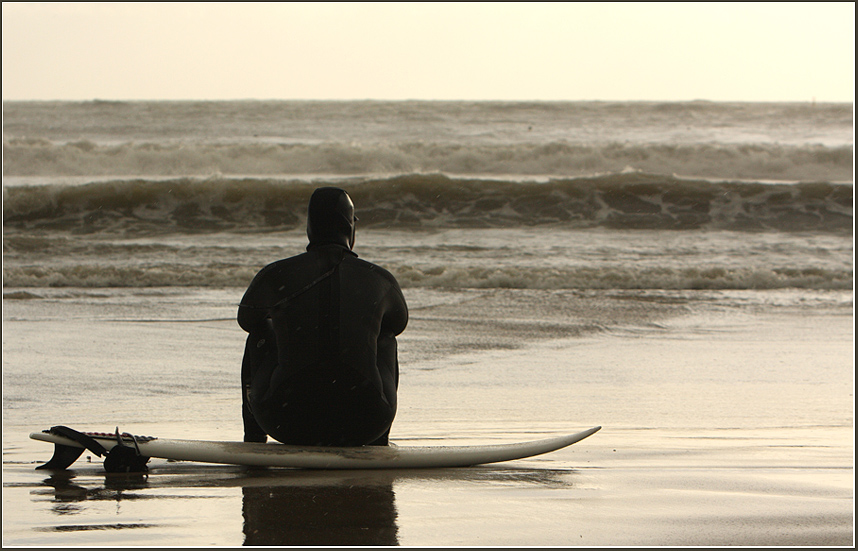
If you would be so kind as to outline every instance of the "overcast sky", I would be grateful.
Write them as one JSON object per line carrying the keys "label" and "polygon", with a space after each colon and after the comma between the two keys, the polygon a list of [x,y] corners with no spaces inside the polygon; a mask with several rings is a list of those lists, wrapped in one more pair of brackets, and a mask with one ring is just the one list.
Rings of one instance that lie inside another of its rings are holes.
{"label": "overcast sky", "polygon": [[372,99],[573,100],[854,101],[854,3],[490,3],[2,3],[2,99]]}

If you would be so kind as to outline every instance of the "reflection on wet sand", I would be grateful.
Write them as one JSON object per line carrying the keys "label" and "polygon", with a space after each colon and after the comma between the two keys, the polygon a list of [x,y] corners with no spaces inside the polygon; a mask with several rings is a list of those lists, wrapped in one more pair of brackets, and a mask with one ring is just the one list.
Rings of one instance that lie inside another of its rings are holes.
{"label": "reflection on wet sand", "polygon": [[398,545],[396,518],[395,495],[392,487],[342,486],[335,485],[311,487],[278,486],[268,487],[243,487],[243,504],[245,545],[283,545],[287,546],[306,545]]}
{"label": "reflection on wet sand", "polygon": [[[565,487],[571,483],[569,470],[542,470],[490,467],[433,470],[327,471],[251,468],[166,463],[153,467],[147,475],[109,474],[90,469],[55,472],[30,492],[34,501],[51,500],[50,512],[65,519],[52,526],[41,525],[39,532],[72,532],[127,529],[159,530],[165,526],[162,508],[165,501],[208,499],[212,491],[227,490],[219,496],[229,502],[238,498],[230,489],[241,487],[241,527],[244,546],[282,546],[322,545],[327,546],[371,545],[384,546],[400,545],[396,493],[397,486],[469,483],[490,486],[513,486],[530,485],[553,488]],[[134,522],[104,523],[104,517],[92,514],[85,502],[114,501],[118,504],[127,500],[140,504],[150,503],[142,516],[135,516]],[[65,524],[70,514],[78,521],[73,525]],[[237,507],[230,505],[234,515],[239,515]],[[160,536],[153,532],[153,541],[159,541]],[[177,518],[173,517],[169,523],[174,526]]]}
{"label": "reflection on wet sand", "polygon": [[[104,486],[99,488],[88,488],[84,485],[76,484],[73,480],[77,477],[73,471],[57,471],[43,481],[43,485],[53,489],[53,503],[50,509],[53,513],[64,516],[81,514],[85,510],[79,503],[89,501],[114,501],[119,502],[125,499],[134,499],[138,494],[125,495],[126,491],[142,490],[148,487],[147,475],[135,473],[130,474],[108,475],[104,476]],[[113,530],[133,528],[150,528],[158,525],[149,523],[123,523],[97,524],[85,523],[87,524],[49,526],[36,529],[45,532],[70,532],[100,530]],[[36,496],[43,496],[46,492],[37,490],[31,493]]]}
{"label": "reflection on wet sand", "polygon": [[516,485],[529,484],[545,487],[563,487],[569,483],[567,470],[540,470],[488,467],[392,471],[289,471],[260,469],[247,473],[253,477],[242,480],[245,545],[282,545],[289,546],[312,545],[338,546],[357,545],[399,545],[395,486],[409,482],[433,483],[470,482],[491,485]]}
{"label": "reflection on wet sand", "polygon": [[323,471],[264,469],[245,469],[244,476],[239,482],[242,487],[242,504],[244,545],[266,545],[295,546],[312,545],[336,546],[359,545],[399,545],[394,486],[397,476],[393,471]]}

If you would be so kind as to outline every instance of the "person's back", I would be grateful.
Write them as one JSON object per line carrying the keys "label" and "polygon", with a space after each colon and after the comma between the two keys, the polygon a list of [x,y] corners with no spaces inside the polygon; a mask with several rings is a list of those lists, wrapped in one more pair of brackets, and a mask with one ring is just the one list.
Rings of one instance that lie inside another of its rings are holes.
{"label": "person's back", "polygon": [[408,317],[406,304],[396,279],[386,270],[357,258],[353,251],[353,207],[345,191],[323,187],[311,198],[308,228],[310,244],[306,253],[268,265],[254,279],[243,298],[238,315],[239,323],[249,334],[242,371],[244,395],[245,440],[264,441],[265,433],[284,443],[310,445],[344,445],[385,444],[395,414],[398,371],[396,336],[404,330]]}

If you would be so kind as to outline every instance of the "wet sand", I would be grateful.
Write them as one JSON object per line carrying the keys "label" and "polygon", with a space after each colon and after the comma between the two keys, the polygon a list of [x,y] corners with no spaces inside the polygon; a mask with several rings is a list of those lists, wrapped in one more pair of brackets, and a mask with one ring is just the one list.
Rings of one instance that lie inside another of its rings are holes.
{"label": "wet sand", "polygon": [[[739,435],[715,431],[695,435],[671,430],[655,436],[620,430],[605,432],[600,440],[580,444],[579,448],[513,464],[448,470],[328,472],[263,470],[156,463],[148,476],[105,475],[98,466],[80,466],[64,474],[34,474],[18,466],[8,471],[4,499],[4,544],[41,546],[156,545],[461,545],[516,546],[539,545],[848,545],[852,544],[852,469],[843,431],[817,429],[801,431],[741,431]],[[838,439],[845,450],[838,459],[829,452]]]}
{"label": "wet sand", "polygon": [[[54,413],[40,408],[39,370],[45,358],[57,362],[63,350],[100,348],[103,343],[83,342],[79,331],[54,337],[56,349],[37,346],[34,334],[67,326],[58,321],[7,321],[4,325],[3,544],[15,546],[401,545],[408,546],[686,545],[845,546],[854,545],[854,346],[852,313],[728,312],[676,317],[660,321],[658,330],[625,329],[568,338],[536,339],[523,348],[470,349],[446,358],[427,359],[403,370],[401,406],[392,437],[399,444],[510,442],[603,425],[602,431],[570,448],[535,458],[496,465],[444,470],[326,472],[244,468],[152,460],[148,475],[105,475],[96,458],[79,460],[69,471],[51,474],[33,468],[50,457],[50,446],[27,439],[27,433],[65,422],[85,431],[105,429],[80,423],[86,417],[118,422],[123,430],[166,437],[240,439],[236,395],[222,373],[204,373],[218,389],[200,395],[189,381],[186,397],[141,391],[139,387],[101,388],[99,404],[81,405],[80,392],[91,398],[92,388],[76,391],[73,378],[61,400],[44,396]],[[167,333],[188,346],[187,354],[222,356],[241,340],[230,322],[121,324],[104,321],[99,338],[113,343],[133,333],[135,343],[167,342]],[[432,334],[417,322],[414,347]],[[17,365],[36,365],[29,379]],[[212,345],[211,333],[230,335]],[[67,408],[67,418],[56,418],[56,408]]]}

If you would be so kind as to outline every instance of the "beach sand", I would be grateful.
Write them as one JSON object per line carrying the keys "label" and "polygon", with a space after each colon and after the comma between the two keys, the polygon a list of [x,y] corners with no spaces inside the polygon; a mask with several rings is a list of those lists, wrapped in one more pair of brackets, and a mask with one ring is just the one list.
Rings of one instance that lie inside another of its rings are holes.
{"label": "beach sand", "polygon": [[[62,423],[83,430],[122,430],[165,437],[240,440],[238,373],[243,337],[228,308],[197,306],[196,321],[168,321],[171,295],[118,306],[107,297],[97,310],[65,301],[4,300],[3,544],[11,546],[193,546],[276,545],[531,546],[763,545],[852,546],[854,542],[854,350],[852,311],[699,308],[670,302],[639,316],[633,300],[601,297],[600,313],[567,325],[553,323],[550,315],[498,291],[491,296],[475,292],[471,305],[413,308],[411,325],[400,341],[403,361],[399,413],[391,436],[398,445],[512,442],[603,426],[599,433],[569,448],[527,460],[469,468],[441,470],[326,472],[244,468],[151,460],[148,475],[106,475],[97,458],[84,456],[68,471],[54,474],[33,469],[50,457],[50,446],[27,439],[28,433]],[[507,331],[492,330],[484,340],[465,341],[460,327],[494,316],[506,322]],[[614,322],[607,331],[585,331],[610,318]],[[516,330],[529,332],[524,344],[512,346]],[[146,320],[148,307],[164,316]],[[188,374],[179,368],[200,366]]]}

